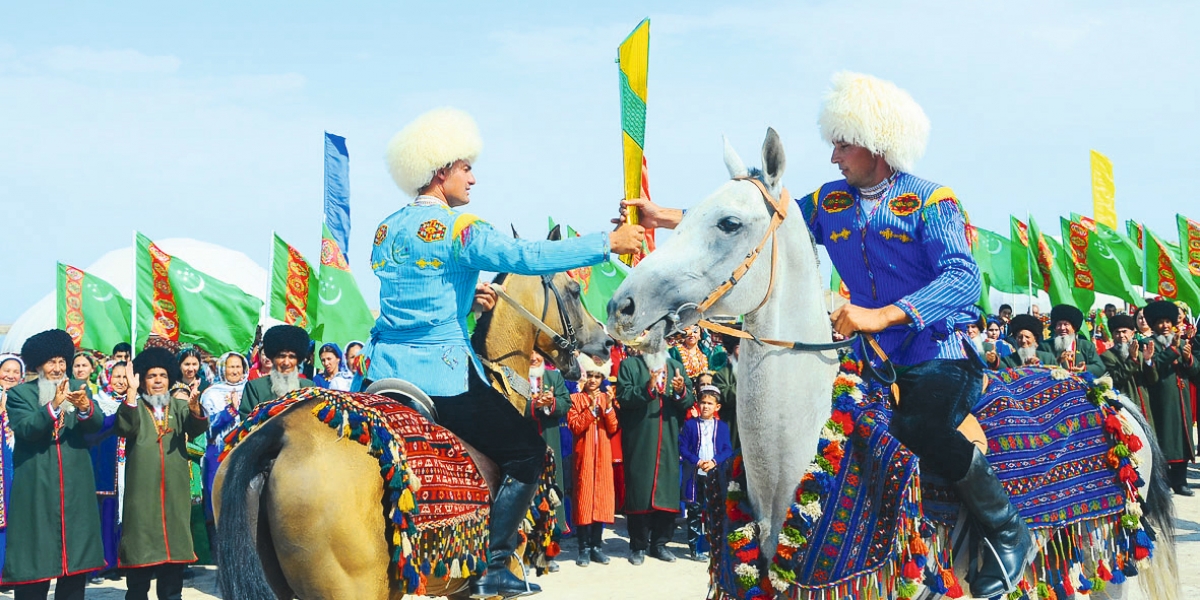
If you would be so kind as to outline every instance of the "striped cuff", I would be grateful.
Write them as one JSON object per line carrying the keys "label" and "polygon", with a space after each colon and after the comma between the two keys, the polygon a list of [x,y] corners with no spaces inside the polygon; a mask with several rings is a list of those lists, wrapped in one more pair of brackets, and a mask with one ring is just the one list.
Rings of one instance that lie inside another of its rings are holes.
{"label": "striped cuff", "polygon": [[926,324],[917,307],[906,299],[902,299],[894,303],[894,306],[896,306],[906,313],[910,318],[914,327],[919,331],[925,328]]}

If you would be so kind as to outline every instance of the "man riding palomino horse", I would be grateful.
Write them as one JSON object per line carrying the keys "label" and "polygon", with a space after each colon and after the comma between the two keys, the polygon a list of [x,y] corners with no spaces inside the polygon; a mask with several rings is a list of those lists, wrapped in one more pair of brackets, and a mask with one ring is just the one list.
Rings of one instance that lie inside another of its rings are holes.
{"label": "man riding palomino horse", "polygon": [[[926,147],[930,122],[914,99],[893,84],[867,75],[839,72],[819,114],[821,136],[834,147],[831,162],[838,165],[844,179],[828,183],[798,201],[812,234],[827,250],[850,293],[850,302],[830,315],[834,331],[846,337],[857,332],[872,334],[898,368],[899,397],[891,423],[892,434],[919,457],[925,469],[951,482],[984,538],[979,573],[970,585],[973,596],[992,597],[1014,590],[1033,548],[1030,533],[981,451],[957,429],[980,397],[983,377],[981,363],[966,346],[961,327],[979,318],[973,305],[980,295],[981,277],[967,243],[964,214],[951,189],[913,176],[909,172]],[[640,198],[625,203],[640,209],[644,226],[674,228],[683,217],[683,211],[660,207]]]}
{"label": "man riding palomino horse", "polygon": [[379,317],[371,333],[367,379],[401,378],[413,383],[432,397],[441,424],[498,464],[504,478],[492,501],[487,572],[471,581],[472,598],[511,597],[541,590],[509,573],[506,565],[518,546],[518,528],[531,503],[544,467],[546,445],[532,420],[523,417],[505,397],[488,385],[467,336],[466,317],[473,307],[480,271],[541,275],[601,263],[611,253],[629,253],[640,250],[645,231],[640,226],[626,225],[609,234],[600,233],[554,242],[511,239],[474,215],[455,210],[469,202],[470,187],[476,182],[471,168],[483,145],[474,119],[461,110],[442,108],[423,114],[393,137],[387,149],[388,169],[401,190],[415,200],[385,219],[375,233],[371,267],[381,282]]}

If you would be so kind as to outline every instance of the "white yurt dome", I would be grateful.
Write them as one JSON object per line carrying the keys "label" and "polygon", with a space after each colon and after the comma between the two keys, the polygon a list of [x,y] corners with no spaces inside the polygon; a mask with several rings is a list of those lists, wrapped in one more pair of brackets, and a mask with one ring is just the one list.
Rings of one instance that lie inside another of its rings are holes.
{"label": "white yurt dome", "polygon": [[[210,243],[187,238],[172,238],[154,241],[160,249],[189,263],[194,268],[222,281],[235,285],[244,291],[265,301],[268,284],[268,272],[243,253]],[[29,308],[14,322],[0,347],[0,352],[18,352],[27,338],[42,331],[56,327],[56,290],[51,291]],[[108,252],[89,266],[73,265],[112,284],[129,300],[133,301],[134,273],[134,251],[131,246]]]}

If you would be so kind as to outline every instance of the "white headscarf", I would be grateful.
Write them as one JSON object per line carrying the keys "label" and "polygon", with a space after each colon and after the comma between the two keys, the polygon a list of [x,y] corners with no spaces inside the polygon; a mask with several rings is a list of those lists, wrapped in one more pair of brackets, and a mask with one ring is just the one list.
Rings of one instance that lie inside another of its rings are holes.
{"label": "white headscarf", "polygon": [[[230,404],[231,398],[235,393],[240,396],[247,382],[249,364],[245,357],[239,353],[233,352],[227,352],[219,357],[217,365],[219,383],[215,383],[205,390],[201,396],[200,401],[208,418],[212,419],[215,414],[227,408]],[[232,383],[227,380],[225,366],[231,355],[241,358],[244,366],[242,380],[236,383]]]}

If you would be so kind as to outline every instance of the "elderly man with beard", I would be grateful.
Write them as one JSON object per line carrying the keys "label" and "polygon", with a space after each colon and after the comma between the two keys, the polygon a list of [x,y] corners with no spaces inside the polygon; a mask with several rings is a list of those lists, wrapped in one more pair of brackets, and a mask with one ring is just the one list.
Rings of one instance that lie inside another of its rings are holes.
{"label": "elderly man with beard", "polygon": [[[147,348],[135,357],[132,368],[126,367],[129,388],[117,413],[116,434],[126,438],[126,474],[119,565],[127,574],[127,600],[147,599],[152,577],[157,577],[157,596],[159,600],[181,599],[183,566],[196,561],[190,525],[191,515],[190,465],[186,446],[189,440],[203,434],[207,428],[207,421],[197,395],[187,385],[180,383],[181,375],[176,358],[164,348]],[[178,386],[172,394],[171,385]]]}
{"label": "elderly man with beard", "polygon": [[36,380],[13,387],[8,394],[7,406],[15,442],[13,453],[15,467],[6,543],[6,558],[0,583],[15,586],[15,599],[47,598],[51,579],[58,579],[54,597],[62,599],[83,599],[87,573],[104,567],[105,562],[92,464],[85,435],[99,431],[103,418],[84,387],[86,382],[67,378],[67,366],[75,351],[70,334],[56,329],[34,335],[22,346],[22,358],[39,374]]}
{"label": "elderly man with beard", "polygon": [[1158,382],[1158,373],[1154,366],[1155,343],[1152,339],[1140,344],[1136,337],[1137,325],[1133,316],[1125,314],[1115,314],[1108,318],[1108,327],[1113,336],[1114,345],[1099,356],[1113,380],[1115,389],[1125,395],[1138,406],[1153,429],[1154,427],[1153,415],[1150,406],[1148,388]]}
{"label": "elderly man with beard", "polygon": [[1017,368],[1027,366],[1047,366],[1056,364],[1055,356],[1049,352],[1038,349],[1042,339],[1043,326],[1040,319],[1033,315],[1023,314],[1012,318],[1008,324],[1008,328],[1015,350],[1008,355],[1000,359],[999,364],[1000,368]]}
{"label": "elderly man with beard", "polygon": [[249,382],[244,388],[239,409],[241,418],[245,419],[258,404],[274,400],[297,389],[315,386],[313,382],[300,376],[299,366],[301,358],[309,354],[310,338],[304,329],[290,325],[277,325],[268,330],[263,337],[263,354],[272,362],[272,368],[268,375]]}
{"label": "elderly man with beard", "polygon": [[1098,355],[1094,343],[1079,333],[1085,316],[1078,308],[1063,303],[1052,308],[1050,318],[1051,328],[1054,334],[1052,338],[1041,342],[1040,349],[1052,353],[1056,358],[1057,363],[1070,371],[1079,372],[1086,370],[1096,377],[1104,375],[1106,370]]}
{"label": "elderly man with beard", "polygon": [[1168,477],[1175,493],[1185,496],[1195,495],[1186,481],[1187,463],[1195,458],[1191,429],[1192,411],[1188,380],[1200,376],[1200,364],[1194,358],[1191,344],[1179,338],[1175,330],[1179,309],[1173,302],[1157,301],[1147,305],[1143,310],[1146,320],[1152,326],[1155,351],[1152,358],[1159,379],[1156,383],[1148,385],[1149,403],[1155,425],[1155,434],[1168,463]]}

